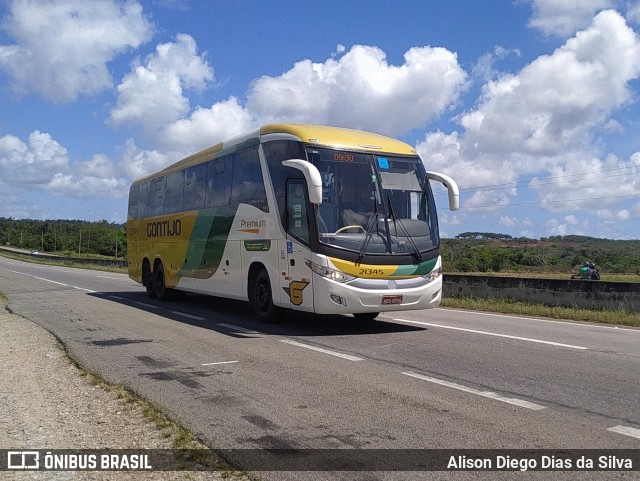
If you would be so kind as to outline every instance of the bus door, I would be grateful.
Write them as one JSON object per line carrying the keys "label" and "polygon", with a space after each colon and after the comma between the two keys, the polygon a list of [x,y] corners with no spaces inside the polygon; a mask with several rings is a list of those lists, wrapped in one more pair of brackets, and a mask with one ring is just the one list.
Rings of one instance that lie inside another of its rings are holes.
{"label": "bus door", "polygon": [[307,210],[308,203],[306,199],[306,184],[304,179],[288,179],[286,191],[286,225],[287,233],[284,246],[281,246],[281,273],[286,273],[282,287],[286,294],[283,300],[289,302],[290,307],[313,312],[313,304],[312,277],[310,268],[305,262],[310,259],[309,238],[309,228]]}

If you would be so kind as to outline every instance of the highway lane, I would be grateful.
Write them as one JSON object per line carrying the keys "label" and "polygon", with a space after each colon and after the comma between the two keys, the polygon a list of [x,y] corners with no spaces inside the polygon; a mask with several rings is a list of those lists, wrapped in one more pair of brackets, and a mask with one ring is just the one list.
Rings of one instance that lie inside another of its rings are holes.
{"label": "highway lane", "polygon": [[[0,290],[8,296],[11,308],[54,332],[80,362],[103,374],[109,381],[124,384],[158,403],[214,447],[408,448],[412,447],[503,448],[640,448],[639,432],[640,331],[583,324],[516,318],[509,316],[447,310],[387,314],[375,323],[358,323],[347,317],[292,315],[280,325],[263,325],[253,321],[247,304],[193,295],[182,302],[161,303],[144,297],[142,288],[124,275],[35,265],[0,258]],[[353,472],[336,476],[354,480]]]}

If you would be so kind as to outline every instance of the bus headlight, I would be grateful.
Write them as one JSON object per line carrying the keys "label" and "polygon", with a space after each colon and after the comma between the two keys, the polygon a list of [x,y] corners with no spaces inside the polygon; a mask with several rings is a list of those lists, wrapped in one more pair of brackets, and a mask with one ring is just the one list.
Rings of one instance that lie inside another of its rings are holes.
{"label": "bus headlight", "polygon": [[340,271],[326,267],[321,266],[310,261],[305,262],[310,268],[313,272],[321,276],[337,282],[344,283],[355,279],[355,277],[344,273]]}
{"label": "bus headlight", "polygon": [[441,266],[434,269],[429,273],[424,276],[430,282],[435,280],[439,278],[442,274],[442,268]]}

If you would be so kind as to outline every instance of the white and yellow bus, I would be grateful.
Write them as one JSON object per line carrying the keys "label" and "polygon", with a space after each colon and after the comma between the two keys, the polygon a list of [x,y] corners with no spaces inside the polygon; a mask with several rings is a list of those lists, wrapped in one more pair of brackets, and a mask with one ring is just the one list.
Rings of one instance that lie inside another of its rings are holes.
{"label": "white and yellow bus", "polygon": [[146,287],[148,295],[163,300],[171,298],[178,290],[251,301],[257,317],[266,322],[276,321],[282,308],[325,314],[353,314],[356,318],[372,319],[384,311],[418,309],[438,307],[442,295],[442,274],[437,216],[429,179],[443,183],[448,189],[450,210],[458,209],[459,195],[457,184],[446,175],[427,171],[415,150],[405,143],[372,133],[326,126],[283,124],[267,125],[251,133],[214,146],[186,158],[157,173],[135,181],[130,190],[127,227],[129,276]]}

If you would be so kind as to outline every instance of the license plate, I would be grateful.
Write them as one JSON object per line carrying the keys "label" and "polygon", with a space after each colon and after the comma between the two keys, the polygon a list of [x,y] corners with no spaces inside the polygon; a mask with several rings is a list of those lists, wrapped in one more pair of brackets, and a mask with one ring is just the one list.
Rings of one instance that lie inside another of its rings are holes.
{"label": "license plate", "polygon": [[382,305],[395,305],[402,304],[403,299],[403,295],[396,295],[392,296],[383,296],[382,299]]}

